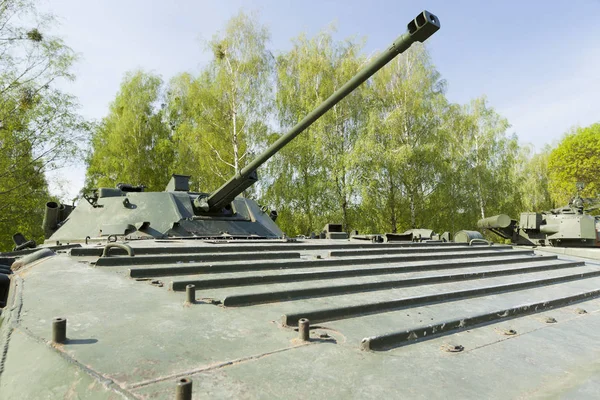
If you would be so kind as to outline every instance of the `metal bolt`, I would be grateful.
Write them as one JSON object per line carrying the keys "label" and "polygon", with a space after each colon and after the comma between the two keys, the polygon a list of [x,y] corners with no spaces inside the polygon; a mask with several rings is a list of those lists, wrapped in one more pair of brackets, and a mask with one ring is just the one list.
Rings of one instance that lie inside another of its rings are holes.
{"label": "metal bolt", "polygon": [[301,318],[298,322],[298,325],[299,339],[303,341],[308,341],[310,340],[309,336],[310,332],[310,324],[309,320],[305,318]]}
{"label": "metal bolt", "polygon": [[194,304],[196,300],[195,287],[195,285],[191,284],[187,285],[186,286],[186,301],[187,303]]}
{"label": "metal bolt", "polygon": [[66,318],[57,317],[52,320],[52,341],[55,343],[64,343],[66,340],[66,332],[67,322]]}
{"label": "metal bolt", "polygon": [[192,380],[188,378],[182,378],[177,380],[176,389],[176,400],[192,400]]}

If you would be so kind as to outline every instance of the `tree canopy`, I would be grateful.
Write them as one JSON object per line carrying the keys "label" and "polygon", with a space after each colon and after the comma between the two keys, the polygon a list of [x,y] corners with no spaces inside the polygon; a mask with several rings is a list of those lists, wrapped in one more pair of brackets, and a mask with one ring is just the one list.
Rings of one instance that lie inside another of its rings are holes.
{"label": "tree canopy", "polygon": [[[401,232],[410,228],[427,227],[439,231],[475,228],[478,218],[500,213],[515,215],[526,207],[547,206],[550,202],[544,183],[546,159],[520,148],[507,120],[496,112],[483,95],[465,105],[451,103],[445,96],[446,85],[424,45],[416,44],[372,77],[280,151],[259,172],[261,181],[248,195],[279,211],[279,224],[288,235],[317,233],[327,222],[341,223],[345,230],[357,229],[363,232]],[[254,16],[241,13],[231,19],[223,30],[206,44],[213,59],[196,75],[182,72],[164,85],[159,77],[140,72],[127,75],[107,117],[99,124],[93,139],[93,152],[89,159],[88,185],[113,185],[119,181],[148,184],[151,188],[163,188],[172,172],[191,175],[192,191],[213,191],[288,130],[360,70],[372,58],[362,53],[363,41],[354,39],[335,40],[335,29],[328,28],[311,37],[303,33],[293,40],[291,48],[274,56],[269,49],[269,32]]]}
{"label": "tree canopy", "polygon": [[[184,72],[163,80],[162,76],[142,70],[127,72],[105,118],[97,122],[85,122],[76,114],[77,100],[55,88],[56,80],[72,79],[71,66],[77,57],[60,39],[45,34],[53,19],[36,13],[32,1],[5,1],[0,8],[0,170],[0,247],[10,248],[10,235],[18,230],[39,240],[43,205],[50,198],[44,172],[65,165],[82,151],[77,143],[89,142],[85,191],[99,187],[113,187],[120,182],[146,186],[148,190],[163,190],[172,173],[191,175],[191,190],[205,193],[214,190],[249,163],[254,156],[283,135],[372,59],[363,52],[364,39],[336,39],[336,30],[330,27],[312,36],[301,34],[292,40],[291,49],[274,54],[270,49],[270,31],[252,14],[237,13],[205,46],[212,59],[196,73]],[[587,184],[582,196],[597,197],[600,185],[600,124],[574,130],[554,149],[547,147],[535,154],[529,146],[520,145],[508,122],[482,95],[464,104],[453,103],[445,96],[447,84],[435,66],[426,46],[417,43],[378,72],[274,156],[259,172],[260,182],[245,193],[261,204],[278,209],[280,227],[290,236],[319,232],[325,223],[341,223],[346,231],[375,232],[401,232],[410,228],[428,228],[441,232],[476,228],[477,219],[504,212],[516,218],[521,211],[542,211],[567,202],[576,191],[576,181]],[[16,22],[28,14],[35,23],[29,27]]]}
{"label": "tree canopy", "polygon": [[167,103],[168,113],[167,117],[171,130],[176,156],[173,169],[192,176],[192,188],[204,191],[214,190],[242,168],[252,157],[253,151],[266,132],[271,93],[272,57],[266,48],[269,37],[268,30],[246,14],[240,13],[229,21],[224,31],[214,36],[207,46],[213,57],[210,63],[195,77],[187,73],[174,77],[169,84]]}
{"label": "tree canopy", "polygon": [[91,153],[88,159],[87,182],[88,187],[113,187],[119,183],[128,183],[136,185],[144,185],[150,190],[163,190],[170,177],[170,168],[173,158],[173,148],[168,127],[163,123],[164,107],[161,101],[161,91],[162,79],[158,76],[140,71],[135,71],[126,75],[115,100],[110,106],[109,115],[102,120],[93,132]]}
{"label": "tree canopy", "polygon": [[74,52],[60,39],[47,34],[54,22],[53,16],[38,13],[32,0],[7,0],[0,3],[0,216],[0,248],[6,249],[12,246],[11,235],[19,231],[29,238],[40,241],[42,237],[41,223],[44,204],[50,198],[44,172],[67,165],[81,152],[78,143],[86,138],[87,125],[77,113],[77,100],[56,88],[56,81],[73,79],[71,67],[76,58]]}
{"label": "tree canopy", "polygon": [[553,201],[560,205],[566,204],[577,192],[576,184],[581,181],[586,186],[580,194],[584,197],[595,197],[600,196],[600,122],[587,127],[578,128],[573,132],[568,134],[550,154],[548,162],[549,190]]}

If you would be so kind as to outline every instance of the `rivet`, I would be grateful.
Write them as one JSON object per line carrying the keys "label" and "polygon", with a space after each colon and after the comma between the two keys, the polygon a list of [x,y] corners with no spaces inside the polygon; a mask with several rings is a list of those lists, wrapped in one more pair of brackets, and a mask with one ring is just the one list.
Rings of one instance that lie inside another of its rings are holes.
{"label": "rivet", "polygon": [[66,340],[66,332],[67,322],[66,318],[57,317],[52,320],[52,341],[55,343],[64,343]]}
{"label": "rivet", "polygon": [[310,328],[310,324],[309,320],[305,318],[302,318],[298,320],[298,325],[299,339],[303,341],[309,341]]}
{"label": "rivet", "polygon": [[177,380],[176,389],[176,400],[192,400],[192,380],[188,378],[182,378]]}
{"label": "rivet", "polygon": [[195,287],[195,285],[191,284],[187,285],[186,286],[186,301],[187,303],[194,304],[196,300]]}

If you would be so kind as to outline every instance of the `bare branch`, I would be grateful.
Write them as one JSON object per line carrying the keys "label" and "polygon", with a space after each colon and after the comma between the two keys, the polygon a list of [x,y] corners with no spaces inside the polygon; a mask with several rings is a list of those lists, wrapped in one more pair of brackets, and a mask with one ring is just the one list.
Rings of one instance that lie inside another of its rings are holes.
{"label": "bare branch", "polygon": [[226,161],[222,158],[220,154],[208,140],[205,140],[205,144],[206,143],[210,146],[212,150],[216,155],[218,159],[227,165],[233,168],[235,167],[234,165]]}

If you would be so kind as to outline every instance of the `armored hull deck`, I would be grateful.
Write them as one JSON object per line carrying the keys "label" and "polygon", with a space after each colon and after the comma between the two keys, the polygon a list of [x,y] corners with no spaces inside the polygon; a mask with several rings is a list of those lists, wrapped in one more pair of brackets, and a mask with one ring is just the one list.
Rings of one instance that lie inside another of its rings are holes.
{"label": "armored hull deck", "polygon": [[[194,398],[432,398],[511,398],[592,396],[600,389],[598,333],[600,326],[600,263],[505,246],[470,246],[453,243],[371,243],[353,240],[245,241],[141,240],[128,242],[135,255],[131,256],[118,247],[101,257],[105,244],[56,247],[55,255],[27,262],[12,275],[10,296],[2,314],[0,390],[4,398],[68,398],[77,394],[86,398],[173,398],[177,379],[192,378]],[[54,317],[67,318],[67,340],[62,344],[52,344],[51,322]],[[298,339],[298,321],[303,318],[310,320],[310,341]],[[187,285],[195,285],[195,303],[185,303]]]}

